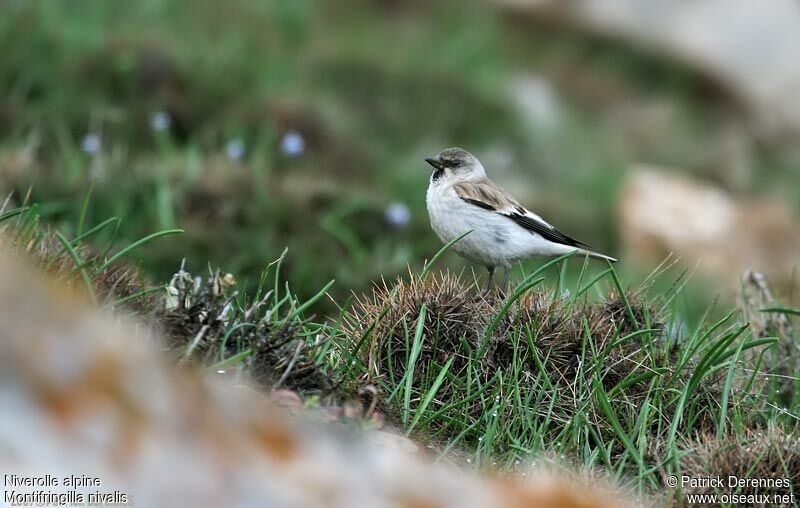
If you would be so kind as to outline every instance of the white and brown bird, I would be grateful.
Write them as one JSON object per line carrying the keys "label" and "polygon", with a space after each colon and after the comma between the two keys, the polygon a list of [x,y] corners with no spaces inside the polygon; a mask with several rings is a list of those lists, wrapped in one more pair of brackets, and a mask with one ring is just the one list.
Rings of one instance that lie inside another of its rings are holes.
{"label": "white and brown bird", "polygon": [[454,251],[471,261],[485,266],[489,272],[486,290],[490,290],[495,268],[501,265],[505,269],[503,288],[507,283],[510,269],[514,262],[534,258],[555,257],[572,252],[594,258],[616,262],[615,258],[590,250],[591,247],[560,232],[538,215],[525,208],[505,190],[487,178],[484,168],[477,158],[461,148],[447,148],[435,156],[425,159],[434,169],[427,192],[426,201],[432,228],[443,242],[447,243],[469,232],[451,247]]}

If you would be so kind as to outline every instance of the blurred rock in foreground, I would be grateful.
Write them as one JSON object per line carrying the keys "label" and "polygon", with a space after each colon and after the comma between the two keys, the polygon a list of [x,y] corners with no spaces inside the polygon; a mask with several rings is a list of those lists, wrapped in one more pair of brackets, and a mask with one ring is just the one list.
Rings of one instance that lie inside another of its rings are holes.
{"label": "blurred rock in foreground", "polygon": [[698,263],[699,272],[714,276],[730,289],[736,286],[742,273],[747,270],[757,270],[768,274],[781,288],[791,284],[792,271],[798,268],[800,248],[800,223],[786,207],[772,201],[736,198],[716,187],[699,183],[686,176],[671,173],[664,168],[639,165],[632,167],[621,191],[617,211],[624,258],[648,264],[663,261],[671,252],[680,258],[684,264],[693,267]]}
{"label": "blurred rock in foreground", "polygon": [[579,0],[566,2],[558,0],[492,0],[500,4],[610,37],[620,39],[640,48],[664,55],[691,67],[724,87],[751,113],[763,134],[776,138],[793,140],[800,131],[800,101],[796,101],[796,92],[800,87],[800,7],[795,0],[774,0],[767,2],[755,2],[748,0],[703,0],[688,2],[666,2],[654,0]]}
{"label": "blurred rock in foreground", "polygon": [[482,507],[486,506],[587,507],[620,507],[620,501],[594,488],[578,486],[552,476],[534,473],[528,483],[461,472],[428,462],[401,446],[384,444],[284,413],[255,390],[204,381],[193,372],[169,367],[157,351],[158,339],[143,329],[91,311],[78,295],[45,281],[0,253],[0,456],[6,500],[40,505],[54,502],[112,505],[218,507],[322,507]]}

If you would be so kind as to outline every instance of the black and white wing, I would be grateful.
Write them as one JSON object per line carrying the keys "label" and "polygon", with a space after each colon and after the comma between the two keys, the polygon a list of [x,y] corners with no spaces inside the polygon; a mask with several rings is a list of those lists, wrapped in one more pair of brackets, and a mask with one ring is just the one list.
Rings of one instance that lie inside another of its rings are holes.
{"label": "black and white wing", "polygon": [[480,181],[462,183],[454,185],[454,189],[459,198],[466,202],[484,209],[488,211],[492,211],[509,219],[528,231],[535,233],[552,242],[582,249],[591,247],[587,244],[562,233],[535,213],[529,211],[522,206],[501,188],[489,180],[485,179]]}

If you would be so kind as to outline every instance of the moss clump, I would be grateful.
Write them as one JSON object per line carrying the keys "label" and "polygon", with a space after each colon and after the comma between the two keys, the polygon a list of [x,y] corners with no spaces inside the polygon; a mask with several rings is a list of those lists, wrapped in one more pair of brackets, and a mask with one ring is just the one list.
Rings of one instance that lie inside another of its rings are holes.
{"label": "moss clump", "polygon": [[[629,321],[629,312],[621,299],[615,297],[596,303],[554,296],[552,291],[528,291],[506,309],[506,299],[491,295],[484,295],[451,273],[433,274],[424,279],[412,273],[408,279],[398,279],[392,287],[384,283],[375,287],[371,295],[356,297],[356,303],[346,320],[345,333],[355,341],[367,336],[362,356],[372,378],[392,377],[396,379],[404,375],[413,337],[424,307],[423,340],[419,356],[416,361],[413,382],[421,391],[441,365],[453,361],[449,373],[456,379],[474,379],[478,383],[489,383],[498,371],[518,369],[520,378],[556,387],[556,391],[549,393],[566,412],[574,412],[578,403],[570,393],[579,375],[584,383],[592,384],[591,376],[598,375],[607,390],[629,377],[643,372],[644,365],[652,365],[655,360],[643,345],[644,341],[660,340],[660,324],[653,322],[652,311],[637,298],[629,297],[631,308],[640,328],[656,328],[632,340],[617,340],[639,327]],[[442,384],[436,396],[444,400],[454,397],[463,387],[454,382]],[[477,399],[465,409],[474,418],[478,418],[486,406]],[[627,396],[642,395],[644,383],[632,383],[624,392]]]}

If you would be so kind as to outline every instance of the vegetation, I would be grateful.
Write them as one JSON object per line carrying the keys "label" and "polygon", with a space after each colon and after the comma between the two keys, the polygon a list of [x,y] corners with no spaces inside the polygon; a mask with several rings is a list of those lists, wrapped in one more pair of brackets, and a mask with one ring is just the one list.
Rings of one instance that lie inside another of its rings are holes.
{"label": "vegetation", "polygon": [[[265,268],[255,293],[238,292],[234,276],[216,270],[207,277],[194,277],[181,268],[168,284],[147,289],[119,261],[145,242],[115,251],[111,244],[103,254],[86,254],[92,248],[83,243],[103,230],[95,226],[71,241],[59,232],[41,229],[36,205],[2,213],[2,237],[8,245],[31,253],[56,276],[119,309],[130,309],[162,329],[178,363],[189,363],[219,374],[244,371],[264,389],[289,388],[314,405],[337,406],[370,394],[370,411],[361,412],[365,425],[373,425],[377,416],[452,461],[522,473],[530,460],[548,460],[610,475],[642,495],[663,495],[665,475],[716,470],[738,475],[753,472],[752,466],[792,480],[787,495],[800,488],[800,466],[793,448],[800,404],[798,378],[781,374],[786,358],[774,350],[798,343],[795,335],[761,337],[764,332],[738,320],[736,309],[716,322],[704,320],[694,329],[681,328],[672,304],[675,294],[647,295],[652,278],[636,291],[624,290],[612,266],[591,278],[585,278],[587,259],[576,284],[570,288],[561,276],[569,255],[554,260],[526,275],[507,295],[482,293],[477,282],[431,268],[378,286],[341,309],[338,319],[318,319],[308,309],[331,288],[332,282],[307,301],[299,301],[281,275],[282,257]],[[762,312],[780,316],[783,327],[800,311],[774,303]],[[550,266],[560,266],[553,280],[545,274]],[[152,241],[171,232],[165,231],[148,236]],[[730,443],[753,443],[744,448]]]}
{"label": "vegetation", "polygon": [[[669,63],[654,64],[605,40],[601,45],[539,25],[534,33],[479,2],[454,10],[448,2],[230,2],[223,11],[216,2],[196,1],[188,19],[179,3],[157,0],[138,6],[85,1],[0,4],[0,82],[9,93],[0,98],[0,193],[11,196],[0,209],[0,241],[85,293],[95,304],[138,316],[162,330],[174,360],[219,375],[248,375],[264,390],[291,389],[313,408],[360,404],[363,425],[386,425],[428,446],[444,460],[522,475],[530,461],[547,461],[610,476],[642,495],[670,497],[666,479],[673,474],[767,474],[792,479],[790,492],[800,496],[800,463],[796,454],[800,396],[797,306],[772,295],[762,279],[748,280],[737,305],[712,301],[718,290],[698,285],[667,263],[645,278],[623,262],[615,267],[566,258],[516,267],[508,295],[484,294],[464,263],[439,248],[422,205],[428,175],[420,160],[448,144],[479,148],[502,169],[499,179],[524,181],[545,216],[560,216],[560,225],[603,251],[614,252],[613,211],[615,191],[631,156],[715,172],[700,150],[719,116],[697,113],[711,92],[686,70]],[[631,132],[608,127],[599,104],[620,96],[645,103],[664,101],[671,112],[655,143],[625,141]],[[564,85],[565,100],[524,119],[508,87],[536,71]],[[754,186],[791,194],[777,158],[756,152],[758,163],[771,171]],[[585,89],[617,91],[598,98]],[[607,88],[585,85],[602,77]],[[525,174],[511,174],[510,167],[528,168]]]}
{"label": "vegetation", "polygon": [[[408,262],[417,269],[439,246],[430,233],[423,201],[428,172],[422,159],[446,146],[461,145],[482,156],[502,184],[514,185],[521,197],[567,232],[604,251],[617,252],[613,225],[616,193],[630,159],[688,168],[716,178],[718,169],[707,155],[726,126],[717,111],[725,103],[685,68],[652,60],[607,41],[601,43],[530,20],[507,19],[484,2],[466,2],[455,11],[448,2],[294,2],[233,0],[221,14],[217,2],[200,0],[187,12],[179,1],[159,0],[122,6],[83,0],[74,2],[6,2],[0,9],[0,83],[7,92],[0,99],[0,195],[30,193],[45,221],[72,235],[85,192],[93,184],[95,191],[84,222],[97,224],[111,216],[120,218],[118,237],[128,243],[158,229],[184,229],[182,241],[147,243],[132,260],[156,280],[169,279],[178,259],[187,257],[187,270],[204,271],[207,262],[243,276],[240,283],[255,291],[260,268],[289,249],[283,269],[301,298],[308,298],[333,277],[336,299],[347,298],[350,290],[367,290],[373,280],[403,274]],[[763,173],[753,185],[799,201],[779,170],[781,158],[755,152],[752,156]],[[654,133],[639,123],[615,123],[614,103],[665,111]],[[717,294],[690,283],[687,294],[708,300]],[[684,307],[685,319],[696,320],[701,314],[693,303]],[[619,276],[642,277],[628,262]],[[449,256],[444,262],[456,271],[467,265]],[[319,311],[335,311],[322,299]],[[526,110],[527,99],[540,106]]]}

